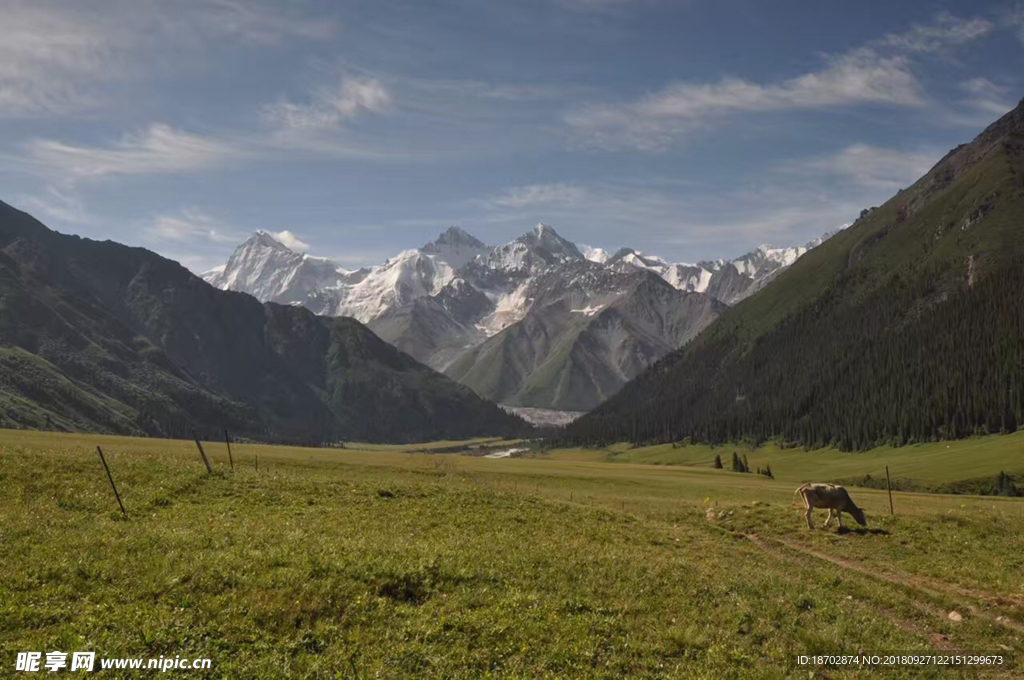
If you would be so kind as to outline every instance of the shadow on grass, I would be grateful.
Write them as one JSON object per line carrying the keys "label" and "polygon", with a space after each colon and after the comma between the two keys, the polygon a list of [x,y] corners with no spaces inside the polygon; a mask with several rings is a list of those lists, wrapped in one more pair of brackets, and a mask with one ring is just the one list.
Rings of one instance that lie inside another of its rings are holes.
{"label": "shadow on grass", "polygon": [[852,533],[859,535],[883,535],[887,536],[891,534],[889,531],[884,529],[852,528],[842,527],[837,530],[837,533],[844,535]]}

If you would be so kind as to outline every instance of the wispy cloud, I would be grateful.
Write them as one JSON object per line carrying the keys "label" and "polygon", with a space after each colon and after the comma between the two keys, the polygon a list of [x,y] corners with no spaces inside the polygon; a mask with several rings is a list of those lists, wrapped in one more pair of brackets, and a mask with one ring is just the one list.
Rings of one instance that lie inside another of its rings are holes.
{"label": "wispy cloud", "polygon": [[638,247],[669,258],[689,260],[733,254],[720,251],[723,243],[735,243],[736,254],[766,241],[781,245],[798,244],[852,221],[863,208],[880,204],[924,175],[942,155],[942,151],[933,148],[897,149],[854,143],[831,154],[789,160],[751,177],[737,176],[728,188],[653,178],[633,178],[592,183],[557,183],[516,186],[467,202],[482,212],[462,217],[461,223],[521,223],[541,220],[560,228],[568,238],[577,238],[610,250],[622,246]]}
{"label": "wispy cloud", "polygon": [[0,43],[0,117],[23,117],[43,115],[65,115],[102,106],[108,102],[106,87],[119,80],[140,77],[154,67],[200,52],[212,40],[229,40],[257,46],[275,45],[289,38],[318,40],[330,37],[337,29],[332,23],[294,16],[281,7],[260,1],[242,2],[235,0],[180,0],[171,4],[153,0],[81,0],[75,3],[57,0],[3,0],[3,39]]}
{"label": "wispy cloud", "polygon": [[676,83],[638,101],[623,105],[593,105],[571,113],[567,118],[574,141],[590,146],[607,149],[630,148],[649,151],[665,149],[682,135],[731,113],[817,109],[862,104],[884,104],[896,106],[921,106],[924,102],[922,89],[904,56],[882,57],[871,49],[863,48],[847,54],[830,58],[826,68],[774,84],[763,85],[737,78],[726,78],[714,84]]}
{"label": "wispy cloud", "polygon": [[930,24],[914,24],[906,33],[888,34],[878,41],[879,45],[895,49],[902,52],[938,52],[972,42],[986,35],[995,28],[995,24],[987,19],[979,18],[962,19],[948,12],[940,12]]}
{"label": "wispy cloud", "polygon": [[271,131],[266,143],[277,149],[312,155],[368,158],[417,162],[494,155],[558,143],[560,138],[552,120],[566,103],[590,89],[560,84],[424,78],[347,68],[327,85],[313,88],[304,101],[286,99],[260,107],[260,115]]}
{"label": "wispy cloud", "polygon": [[98,218],[89,212],[79,197],[72,192],[53,186],[48,186],[39,194],[22,196],[16,202],[19,207],[44,222],[49,223],[54,221],[73,226],[95,225],[99,223]]}
{"label": "wispy cloud", "polygon": [[862,105],[883,105],[897,107],[921,107],[928,102],[923,87],[912,69],[911,55],[943,51],[982,38],[994,28],[994,23],[984,19],[961,19],[944,11],[928,24],[916,25],[904,33],[889,35],[846,53],[826,56],[824,68],[774,83],[759,83],[736,77],[727,77],[712,83],[676,82],[632,102],[616,104],[591,104],[570,112],[565,118],[572,143],[597,149],[655,151],[665,150],[689,133],[715,124],[725,116],[749,112],[769,112],[815,110]]}
{"label": "wispy cloud", "polygon": [[986,116],[1000,116],[1013,108],[1015,104],[1011,96],[1011,88],[997,84],[983,77],[977,77],[961,82],[960,87],[968,96],[964,103],[971,108]]}
{"label": "wispy cloud", "polygon": [[213,217],[196,207],[185,207],[176,213],[155,215],[146,230],[153,239],[160,241],[181,241],[196,245],[238,243],[244,236],[240,231]]}
{"label": "wispy cloud", "polygon": [[[215,216],[198,206],[186,206],[174,211],[158,213],[140,221],[137,229],[141,242],[178,261],[196,273],[201,273],[224,261],[233,248],[246,239],[251,232],[251,228],[242,228]],[[306,252],[312,247],[291,230],[269,232],[273,237],[289,248],[297,252]]]}
{"label": "wispy cloud", "polygon": [[784,169],[822,179],[833,177],[866,189],[892,193],[911,184],[927,172],[942,157],[942,152],[936,149],[909,151],[881,147],[865,144],[853,144],[842,149],[835,154],[797,161],[782,165]]}
{"label": "wispy cloud", "polygon": [[229,160],[243,156],[247,152],[228,142],[179,130],[165,124],[155,123],[143,130],[128,134],[109,146],[86,146],[41,139],[27,143],[22,161],[33,169],[48,175],[71,181],[94,179],[115,175],[164,174],[194,171],[221,165]]}
{"label": "wispy cloud", "polygon": [[1014,31],[1019,41],[1024,45],[1024,2],[1019,1],[1015,4],[1005,9],[1000,16],[1000,24]]}
{"label": "wispy cloud", "polygon": [[212,30],[224,35],[235,37],[254,44],[277,45],[289,38],[300,38],[306,40],[325,40],[335,36],[339,28],[334,21],[297,15],[288,12],[286,3],[269,3],[250,0],[200,0],[194,14],[197,22],[195,30]]}
{"label": "wispy cloud", "polygon": [[339,86],[335,88],[317,90],[309,103],[297,104],[290,102],[281,102],[264,106],[262,111],[263,117],[268,121],[289,130],[319,130],[335,128],[344,121],[352,119],[363,113],[384,113],[392,106],[392,96],[379,80],[372,78],[343,78]]}
{"label": "wispy cloud", "polygon": [[510,188],[500,194],[483,199],[481,203],[487,207],[517,209],[558,206],[563,207],[582,204],[590,198],[589,192],[583,187],[571,184],[535,184]]}
{"label": "wispy cloud", "polygon": [[781,244],[800,243],[850,221],[860,209],[871,204],[862,191],[826,191],[821,187],[795,182],[751,186],[742,184],[728,190],[706,191],[698,188],[686,193],[639,186],[635,183],[610,181],[593,184],[561,184],[512,187],[495,195],[471,201],[483,213],[460,220],[465,224],[482,223],[521,224],[539,220],[555,225],[566,237],[583,239],[609,250],[624,246],[638,247],[673,259],[692,260],[723,255],[720,243],[735,243],[736,254],[767,240]]}

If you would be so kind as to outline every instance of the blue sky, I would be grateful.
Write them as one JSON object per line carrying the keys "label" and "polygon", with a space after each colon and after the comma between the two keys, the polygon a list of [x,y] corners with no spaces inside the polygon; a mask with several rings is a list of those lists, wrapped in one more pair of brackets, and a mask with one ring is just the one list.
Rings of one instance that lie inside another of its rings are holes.
{"label": "blue sky", "polygon": [[843,224],[913,181],[954,145],[966,141],[1024,97],[1024,4],[1009,2],[878,2],[718,0],[297,0],[3,0],[0,4],[0,198],[31,212],[54,229],[148,247],[200,271],[219,263],[255,228],[283,232],[290,243],[353,266],[376,263],[457,224],[489,243],[504,243],[543,220],[572,240],[611,249],[625,244],[681,262],[740,254],[763,242],[794,245]]}

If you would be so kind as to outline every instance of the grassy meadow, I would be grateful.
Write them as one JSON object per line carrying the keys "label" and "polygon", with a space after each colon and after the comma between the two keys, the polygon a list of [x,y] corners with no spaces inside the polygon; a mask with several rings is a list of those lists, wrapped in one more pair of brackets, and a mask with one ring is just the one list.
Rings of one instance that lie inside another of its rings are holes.
{"label": "grassy meadow", "polygon": [[[224,442],[205,443],[215,474],[208,475],[192,442],[0,430],[0,678],[12,674],[17,651],[92,650],[100,657],[211,657],[211,671],[169,671],[197,677],[262,678],[696,677],[701,678],[865,677],[1021,677],[1024,659],[1024,499],[896,493],[892,517],[884,490],[852,489],[853,498],[867,510],[869,527],[840,533],[833,527],[808,532],[792,491],[802,481],[874,474],[888,463],[893,476],[938,483],[1024,469],[1024,438],[1018,435],[857,454],[776,449],[745,450],[752,467],[770,464],[777,479],[711,469],[715,452],[728,465],[733,449],[701,447],[554,451],[528,458],[491,459],[430,451],[461,448],[463,441],[401,447],[349,445],[343,450],[234,444],[235,472],[230,472]],[[1007,665],[995,670],[801,668],[796,655],[860,650],[999,651],[1011,655]],[[129,513],[123,520],[94,448],[101,444]],[[493,447],[500,442],[477,439],[469,447]]]}

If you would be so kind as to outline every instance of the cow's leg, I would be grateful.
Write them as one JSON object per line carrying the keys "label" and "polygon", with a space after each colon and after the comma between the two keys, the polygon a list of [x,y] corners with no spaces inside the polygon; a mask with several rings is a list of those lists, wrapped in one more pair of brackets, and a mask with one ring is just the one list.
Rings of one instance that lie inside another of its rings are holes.
{"label": "cow's leg", "polygon": [[842,512],[841,510],[837,510],[838,527],[839,529],[843,529],[842,518],[841,519]]}
{"label": "cow's leg", "polygon": [[832,520],[833,516],[833,509],[829,507],[829,510],[827,518],[823,526],[827,528]]}
{"label": "cow's leg", "polygon": [[809,499],[805,497],[805,501],[807,506],[806,515],[807,522],[809,529],[813,531],[814,527],[812,521],[813,504],[811,503]]}

